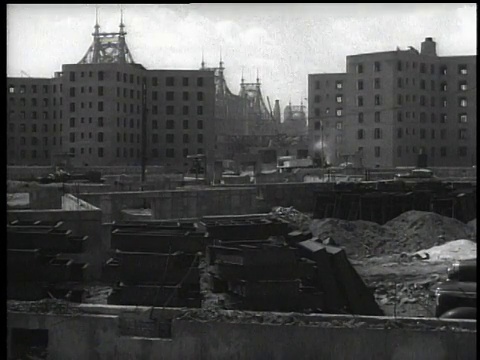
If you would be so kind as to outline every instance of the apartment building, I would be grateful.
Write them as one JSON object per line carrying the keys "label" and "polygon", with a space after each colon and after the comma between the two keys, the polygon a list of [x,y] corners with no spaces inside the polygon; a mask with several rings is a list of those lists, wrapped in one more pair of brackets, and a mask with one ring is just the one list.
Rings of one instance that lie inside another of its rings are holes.
{"label": "apartment building", "polygon": [[[212,160],[215,150],[214,121],[215,93],[214,72],[209,70],[147,70],[142,65],[134,63],[124,39],[125,34],[122,23],[119,33],[100,33],[98,23],[95,27],[93,43],[84,58],[77,64],[67,64],[52,78],[7,78],[7,112],[8,116],[7,139],[8,165],[50,165],[55,155],[68,153],[73,165],[140,165],[143,154],[141,147],[145,146],[148,164],[165,166],[173,170],[186,171],[191,165],[187,155],[204,154]],[[145,132],[141,130],[145,120]]]}
{"label": "apartment building", "polygon": [[[320,138],[324,136],[327,159],[331,152],[332,164],[342,162],[349,157],[368,167],[416,166],[422,157],[429,166],[471,166],[476,164],[476,56],[457,56],[441,57],[436,54],[436,44],[432,38],[425,38],[420,51],[413,49],[348,56],[346,74],[309,74],[309,131],[312,153]],[[340,131],[337,126],[341,127],[342,142],[332,141],[331,131]],[[343,107],[332,99],[337,100],[338,95],[342,95]],[[335,108],[335,116],[325,113]],[[341,83],[342,89],[335,87],[336,83]],[[341,125],[337,124],[341,118]]]}

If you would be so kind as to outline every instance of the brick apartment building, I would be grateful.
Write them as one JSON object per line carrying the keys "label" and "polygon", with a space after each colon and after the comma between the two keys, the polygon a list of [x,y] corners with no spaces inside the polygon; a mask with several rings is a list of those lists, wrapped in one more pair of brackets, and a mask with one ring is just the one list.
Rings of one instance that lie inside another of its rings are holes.
{"label": "brick apartment building", "polygon": [[[207,70],[148,70],[133,61],[125,41],[125,33],[121,24],[119,33],[100,33],[98,23],[95,27],[94,43],[80,63],[63,65],[61,72],[56,72],[54,78],[7,78],[7,163],[13,165],[50,165],[55,154],[68,153],[74,165],[140,165],[142,156],[142,143],[146,144],[146,156],[150,165],[163,165],[170,168],[184,171],[191,165],[186,156],[201,153],[212,158],[215,149],[214,123],[215,93],[214,72]],[[146,134],[142,136],[142,119],[145,118]],[[147,114],[143,118],[144,108]]]}
{"label": "brick apartment building", "polygon": [[365,167],[417,166],[420,153],[426,158],[428,166],[471,166],[476,164],[476,56],[437,56],[436,45],[432,38],[426,38],[419,51],[413,49],[348,56],[346,73],[336,74],[310,74],[308,80],[310,150],[314,155],[323,149],[329,162],[333,164],[355,160]]}

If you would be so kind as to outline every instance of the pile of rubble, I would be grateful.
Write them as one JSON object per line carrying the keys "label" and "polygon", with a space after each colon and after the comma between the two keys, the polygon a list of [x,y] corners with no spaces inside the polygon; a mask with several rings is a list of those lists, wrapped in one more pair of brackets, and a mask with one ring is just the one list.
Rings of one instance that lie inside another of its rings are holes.
{"label": "pile of rubble", "polygon": [[463,239],[459,239],[437,246],[427,249],[418,251],[414,255],[419,255],[423,259],[431,261],[456,260],[463,260],[465,259],[476,258],[477,246],[476,242],[469,240]]}
{"label": "pile of rubble", "polygon": [[322,240],[330,238],[338,245],[345,248],[346,253],[352,257],[379,256],[405,252],[410,253],[423,249],[444,244],[455,239],[474,239],[474,232],[472,227],[457,220],[434,213],[419,211],[408,211],[393,219],[382,226],[376,223],[365,221],[351,221],[335,219],[312,220],[310,227],[312,234]]}
{"label": "pile of rubble", "polygon": [[301,231],[309,229],[312,219],[307,215],[297,210],[292,207],[276,207],[272,209],[271,215],[285,220],[299,228]]}

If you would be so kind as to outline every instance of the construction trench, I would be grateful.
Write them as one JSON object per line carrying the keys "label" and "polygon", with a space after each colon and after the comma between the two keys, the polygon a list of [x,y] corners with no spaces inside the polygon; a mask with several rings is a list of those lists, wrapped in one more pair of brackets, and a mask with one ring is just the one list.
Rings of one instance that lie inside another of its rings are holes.
{"label": "construction trench", "polygon": [[[9,358],[20,358],[34,352],[38,358],[61,359],[159,358],[222,358],[226,357],[288,359],[303,353],[303,358],[385,359],[476,358],[476,320],[434,320],[433,286],[445,280],[447,265],[455,258],[476,256],[476,186],[469,185],[429,188],[400,188],[396,185],[366,184],[314,192],[314,206],[309,214],[290,207],[274,207],[267,213],[240,215],[207,215],[186,219],[113,221],[105,225],[100,209],[78,202],[80,208],[40,216],[37,211],[9,211],[7,229]],[[69,216],[90,220],[72,231]],[[69,335],[79,344],[74,354],[67,346]],[[95,234],[93,218],[101,230]],[[97,239],[103,246],[93,251]]]}

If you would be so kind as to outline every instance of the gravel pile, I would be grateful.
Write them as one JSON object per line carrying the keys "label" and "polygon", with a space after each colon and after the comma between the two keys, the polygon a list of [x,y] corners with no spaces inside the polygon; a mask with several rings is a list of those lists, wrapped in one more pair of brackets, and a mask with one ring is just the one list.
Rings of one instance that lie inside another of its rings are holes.
{"label": "gravel pile", "polygon": [[344,248],[349,257],[379,256],[404,253],[410,253],[444,244],[455,239],[474,239],[474,231],[470,226],[455,219],[445,217],[435,213],[418,211],[409,211],[382,225],[362,220],[352,221],[333,219],[312,220],[310,227],[311,233],[322,241],[330,237],[335,243]]}

